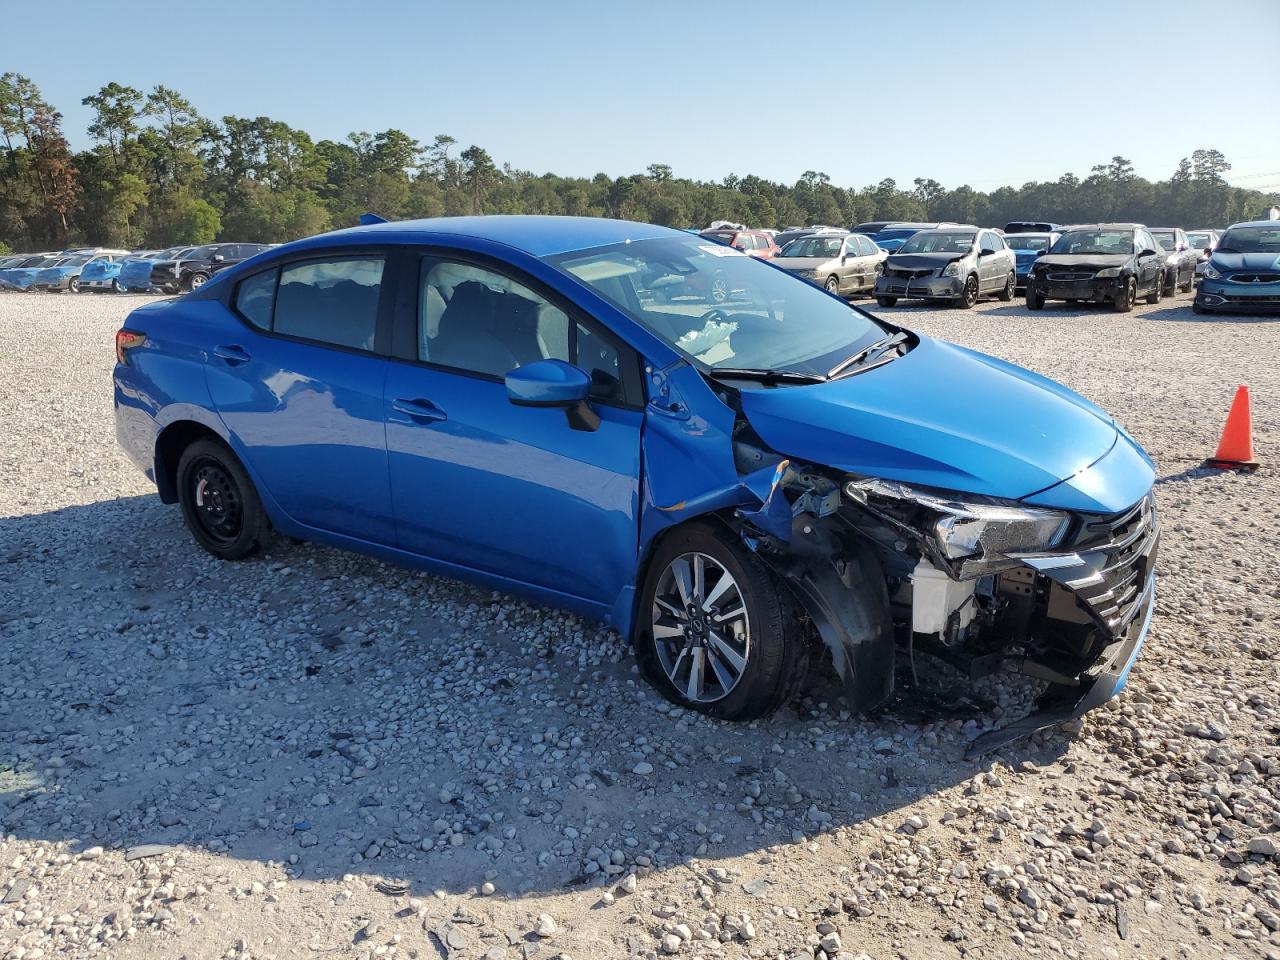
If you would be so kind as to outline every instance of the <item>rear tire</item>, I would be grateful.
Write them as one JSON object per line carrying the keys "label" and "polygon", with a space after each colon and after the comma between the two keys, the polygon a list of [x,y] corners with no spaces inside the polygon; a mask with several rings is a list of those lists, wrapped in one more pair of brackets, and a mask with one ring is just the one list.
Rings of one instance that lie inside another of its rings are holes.
{"label": "rear tire", "polygon": [[893,296],[876,296],[876,301],[879,306],[887,308],[895,306],[898,301],[898,298]]}
{"label": "rear tire", "polygon": [[[725,720],[748,721],[773,713],[788,700],[808,670],[809,652],[789,595],[760,558],[744,546],[736,535],[719,524],[696,522],[670,532],[657,547],[649,563],[639,596],[633,638],[638,663],[647,680],[668,700],[683,707]],[[700,582],[696,571],[700,564],[703,572]]]}
{"label": "rear tire", "polygon": [[195,441],[183,450],[177,469],[177,487],[184,519],[196,542],[215,557],[230,561],[243,559],[255,553],[266,543],[270,529],[269,521],[251,480],[233,452],[221,441],[206,438]]}
{"label": "rear tire", "polygon": [[1147,304],[1152,305],[1157,304],[1165,295],[1166,284],[1165,280],[1165,276],[1162,272],[1157,278],[1156,286],[1152,293],[1147,295],[1145,299]]}
{"label": "rear tire", "polygon": [[1010,271],[1005,286],[998,295],[998,299],[1003,302],[1010,302],[1013,300],[1016,287],[1016,273]]}

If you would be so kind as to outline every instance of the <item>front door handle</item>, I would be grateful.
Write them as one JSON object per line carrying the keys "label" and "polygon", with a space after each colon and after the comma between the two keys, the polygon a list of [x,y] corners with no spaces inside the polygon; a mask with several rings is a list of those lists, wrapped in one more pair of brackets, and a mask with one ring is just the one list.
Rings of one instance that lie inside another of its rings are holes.
{"label": "front door handle", "polygon": [[445,412],[429,400],[419,398],[413,399],[400,398],[394,401],[392,406],[394,410],[405,415],[415,422],[425,423],[447,420]]}
{"label": "front door handle", "polygon": [[251,358],[248,352],[238,345],[219,345],[212,350],[213,354],[223,360],[229,365],[234,366],[248,362]]}

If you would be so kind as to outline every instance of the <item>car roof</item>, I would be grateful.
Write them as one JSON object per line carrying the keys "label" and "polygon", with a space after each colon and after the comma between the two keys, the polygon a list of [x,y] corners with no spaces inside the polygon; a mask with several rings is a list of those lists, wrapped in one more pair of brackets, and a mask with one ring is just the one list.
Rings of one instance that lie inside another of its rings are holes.
{"label": "car roof", "polygon": [[1131,222],[1121,222],[1107,223],[1090,223],[1072,224],[1064,227],[1058,232],[1063,232],[1088,229],[1101,229],[1124,230],[1147,229],[1144,224]]}
{"label": "car roof", "polygon": [[689,234],[669,228],[628,221],[586,217],[514,215],[492,215],[399,221],[367,225],[332,232],[301,240],[286,246],[295,250],[315,249],[340,246],[354,242],[421,243],[441,242],[460,237],[482,240],[504,245],[535,257],[542,257],[630,241],[672,237],[688,239]]}
{"label": "car roof", "polygon": [[1280,227],[1280,221],[1267,219],[1269,220],[1263,220],[1247,221],[1232,224],[1227,228],[1249,226],[1263,226]]}
{"label": "car roof", "polygon": [[932,233],[953,232],[957,230],[969,230],[976,231],[983,228],[968,224],[951,224],[944,226],[931,227],[917,232],[927,234]]}

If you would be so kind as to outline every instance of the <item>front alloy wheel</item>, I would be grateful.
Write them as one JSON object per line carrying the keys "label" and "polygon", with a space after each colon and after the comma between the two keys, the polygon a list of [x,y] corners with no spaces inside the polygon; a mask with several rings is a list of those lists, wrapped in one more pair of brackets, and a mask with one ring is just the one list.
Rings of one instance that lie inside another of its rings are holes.
{"label": "front alloy wheel", "polygon": [[659,578],[651,613],[655,651],[668,680],[689,702],[714,703],[731,694],[743,677],[751,650],[750,622],[741,588],[731,573],[712,557],[700,552],[681,554],[670,562]]}
{"label": "front alloy wheel", "polygon": [[831,294],[835,296],[839,296],[839,280],[835,275],[829,277],[825,283],[825,289]]}
{"label": "front alloy wheel", "polygon": [[972,308],[978,302],[979,292],[978,278],[974,275],[970,275],[966,280],[963,292],[957,301],[957,305],[966,309]]}
{"label": "front alloy wheel", "polygon": [[1136,302],[1137,296],[1137,287],[1136,278],[1129,276],[1122,291],[1116,295],[1114,305],[1116,312],[1128,312],[1132,310]]}

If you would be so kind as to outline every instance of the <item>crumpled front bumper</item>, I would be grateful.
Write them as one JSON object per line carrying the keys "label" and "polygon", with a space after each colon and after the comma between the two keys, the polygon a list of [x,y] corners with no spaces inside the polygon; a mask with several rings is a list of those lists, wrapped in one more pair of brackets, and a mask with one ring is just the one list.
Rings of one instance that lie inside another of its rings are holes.
{"label": "crumpled front bumper", "polygon": [[949,299],[958,297],[963,293],[964,279],[959,277],[940,277],[906,278],[885,275],[876,280],[874,290],[874,296],[892,296],[907,299]]}
{"label": "crumpled front bumper", "polygon": [[1149,633],[1155,607],[1155,573],[1150,573],[1147,579],[1137,613],[1122,636],[1107,646],[1089,670],[1091,681],[1086,685],[1068,692],[1051,691],[1048,699],[1041,702],[1038,709],[1020,720],[983,734],[971,741],[966,749],[966,758],[971,759],[993,751],[1039,731],[1069,720],[1076,719],[1113,698],[1126,686],[1130,672]]}

